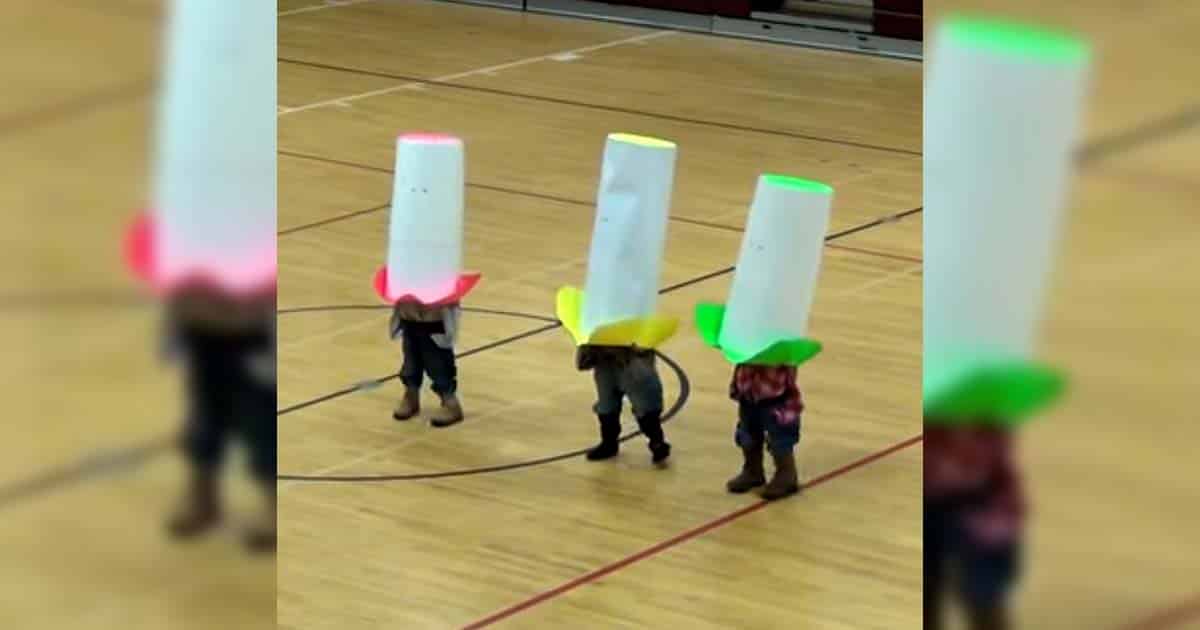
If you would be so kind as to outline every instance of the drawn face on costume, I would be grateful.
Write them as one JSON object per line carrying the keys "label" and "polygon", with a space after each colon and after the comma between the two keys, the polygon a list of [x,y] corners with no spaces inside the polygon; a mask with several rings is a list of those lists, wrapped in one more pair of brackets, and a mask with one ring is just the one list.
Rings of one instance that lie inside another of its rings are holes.
{"label": "drawn face on costume", "polygon": [[648,317],[654,313],[674,170],[675,150],[673,143],[621,133],[608,136],[600,179],[597,206],[589,254],[583,322],[585,328],[631,319]]}
{"label": "drawn face on costume", "polygon": [[388,262],[390,291],[411,290],[429,290],[452,286],[457,279],[462,265],[464,161],[462,142],[456,138],[426,134],[403,135],[398,142],[396,172],[393,196]]}
{"label": "drawn face on costume", "polygon": [[751,354],[764,350],[769,344],[805,336],[832,200],[832,189],[824,184],[782,176],[764,175],[760,180],[747,222],[727,305],[726,318],[722,330],[722,343],[727,347]]}

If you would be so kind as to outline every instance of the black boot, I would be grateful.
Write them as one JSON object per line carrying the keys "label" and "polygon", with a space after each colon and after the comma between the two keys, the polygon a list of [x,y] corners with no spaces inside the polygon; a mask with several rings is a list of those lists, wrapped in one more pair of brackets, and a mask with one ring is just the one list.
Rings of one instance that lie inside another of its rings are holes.
{"label": "black boot", "polygon": [[667,459],[671,452],[671,445],[665,441],[665,437],[661,424],[661,412],[652,412],[638,418],[637,421],[640,429],[649,441],[648,447],[652,454],[653,463],[659,463]]}
{"label": "black boot", "polygon": [[1007,630],[1009,626],[1007,610],[1001,605],[984,608],[970,607],[967,612],[969,630]]}
{"label": "black boot", "polygon": [[616,456],[619,450],[620,424],[620,413],[599,415],[601,442],[587,452],[586,458],[591,461],[597,461],[611,458]]}

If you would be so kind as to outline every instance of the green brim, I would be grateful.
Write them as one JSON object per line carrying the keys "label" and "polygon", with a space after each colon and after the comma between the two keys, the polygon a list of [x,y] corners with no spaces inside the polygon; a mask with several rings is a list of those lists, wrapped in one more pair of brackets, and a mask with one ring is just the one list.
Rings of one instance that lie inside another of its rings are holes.
{"label": "green brim", "polygon": [[723,353],[730,362],[737,364],[764,365],[783,365],[798,366],[808,361],[820,353],[823,345],[818,341],[807,338],[797,338],[775,342],[765,350],[747,358],[724,349]]}
{"label": "green brim", "polygon": [[1031,363],[1005,363],[978,367],[937,393],[925,395],[923,405],[926,425],[988,425],[1017,426],[1027,422],[1062,396],[1066,388],[1066,379],[1058,370]]}
{"label": "green brim", "polygon": [[728,361],[735,364],[768,365],[800,365],[811,359],[821,352],[822,344],[816,340],[804,338],[782,340],[774,343],[764,350],[752,355],[737,352],[720,346],[719,339],[726,308],[723,304],[701,303],[695,307],[695,323],[702,340],[711,347],[719,349]]}
{"label": "green brim", "polygon": [[696,305],[694,313],[696,326],[699,334],[706,345],[715,348],[719,348],[719,336],[726,308],[723,304],[707,303],[700,303]]}

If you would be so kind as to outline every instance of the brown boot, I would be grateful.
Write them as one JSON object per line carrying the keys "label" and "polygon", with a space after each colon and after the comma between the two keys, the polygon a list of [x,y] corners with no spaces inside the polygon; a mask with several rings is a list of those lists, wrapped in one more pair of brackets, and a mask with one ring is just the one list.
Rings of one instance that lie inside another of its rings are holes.
{"label": "brown boot", "polygon": [[776,469],[774,475],[762,492],[762,498],[768,501],[772,501],[784,498],[798,492],[800,487],[794,454],[790,452],[782,455],[772,453]]}
{"label": "brown boot", "polygon": [[187,492],[180,507],[169,519],[167,525],[168,532],[171,536],[181,539],[192,538],[208,532],[219,524],[221,517],[217,488],[218,482],[216,473],[213,471],[193,472]]}
{"label": "brown boot", "polygon": [[276,524],[276,490],[274,481],[264,484],[264,494],[265,502],[263,514],[260,521],[251,526],[245,533],[243,541],[248,550],[255,552],[274,552],[276,548],[277,533]]}
{"label": "brown boot", "polygon": [[727,490],[732,493],[739,494],[745,493],[756,487],[763,485],[766,481],[763,466],[763,445],[761,442],[750,446],[742,447],[744,458],[744,464],[740,473],[727,482]]}
{"label": "brown boot", "polygon": [[431,419],[432,426],[439,428],[449,427],[460,422],[464,419],[464,412],[458,399],[454,394],[450,394],[443,397],[441,406],[433,415]]}
{"label": "brown boot", "polygon": [[417,415],[420,410],[420,393],[419,389],[411,388],[407,388],[403,397],[397,405],[393,413],[393,418],[398,421],[402,421],[410,419]]}

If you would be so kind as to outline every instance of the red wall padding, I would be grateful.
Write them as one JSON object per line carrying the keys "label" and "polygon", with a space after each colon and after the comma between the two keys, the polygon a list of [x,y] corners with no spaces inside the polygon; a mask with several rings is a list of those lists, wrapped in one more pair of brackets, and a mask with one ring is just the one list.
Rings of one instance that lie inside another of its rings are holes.
{"label": "red wall padding", "polygon": [[[883,36],[921,41],[923,32],[922,25],[923,0],[875,0],[875,8],[886,13],[875,13],[874,24],[875,34]],[[752,0],[604,0],[610,4],[622,5],[681,12],[737,18],[749,18],[752,10]]]}

